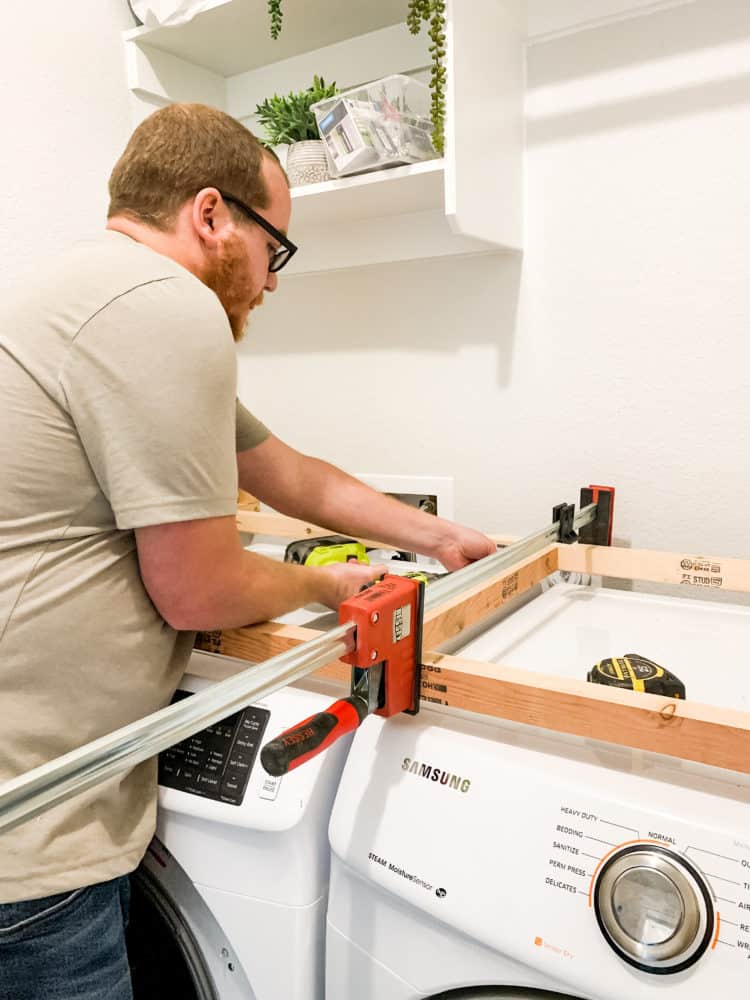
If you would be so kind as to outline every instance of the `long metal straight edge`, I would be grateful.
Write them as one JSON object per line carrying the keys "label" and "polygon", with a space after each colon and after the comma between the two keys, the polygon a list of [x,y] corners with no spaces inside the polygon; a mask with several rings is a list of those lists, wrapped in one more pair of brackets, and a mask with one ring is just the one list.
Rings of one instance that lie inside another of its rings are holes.
{"label": "long metal straight edge", "polygon": [[339,625],[321,636],[304,643],[294,649],[252,666],[240,661],[246,669],[236,675],[38,767],[0,786],[0,831],[11,829],[68,798],[121,773],[211,724],[354,650],[355,624]]}
{"label": "long metal straight edge", "polygon": [[[500,573],[558,540],[559,536],[559,523],[552,523],[547,527],[521,539],[491,555],[486,557],[431,584],[425,591],[425,611],[432,610],[475,586],[485,583]],[[583,508],[575,515],[573,527],[577,530],[593,522],[597,514],[597,504],[592,504]]]}

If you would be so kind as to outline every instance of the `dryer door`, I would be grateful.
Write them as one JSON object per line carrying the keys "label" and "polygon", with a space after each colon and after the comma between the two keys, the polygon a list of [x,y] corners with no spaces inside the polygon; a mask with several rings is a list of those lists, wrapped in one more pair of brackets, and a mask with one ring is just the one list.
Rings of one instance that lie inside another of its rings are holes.
{"label": "dryer door", "polygon": [[256,1000],[256,996],[229,941],[208,906],[184,871],[163,844],[154,838],[140,866],[131,877],[131,901],[129,922],[126,934],[133,986],[134,1000],[162,1000],[166,997],[177,997],[181,1000]]}
{"label": "dryer door", "polygon": [[127,940],[134,1000],[156,1000],[171,995],[179,997],[183,1000],[218,1000],[210,972],[192,933],[167,893],[146,869],[140,868],[131,877],[131,898]]}

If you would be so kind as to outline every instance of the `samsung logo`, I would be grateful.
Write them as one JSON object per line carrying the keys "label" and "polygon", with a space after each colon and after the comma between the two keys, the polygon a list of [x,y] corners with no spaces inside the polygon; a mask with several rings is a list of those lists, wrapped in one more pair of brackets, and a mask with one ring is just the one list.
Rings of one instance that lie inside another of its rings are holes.
{"label": "samsung logo", "polygon": [[470,780],[425,763],[405,757],[402,762],[402,770],[463,793],[467,793],[472,785]]}

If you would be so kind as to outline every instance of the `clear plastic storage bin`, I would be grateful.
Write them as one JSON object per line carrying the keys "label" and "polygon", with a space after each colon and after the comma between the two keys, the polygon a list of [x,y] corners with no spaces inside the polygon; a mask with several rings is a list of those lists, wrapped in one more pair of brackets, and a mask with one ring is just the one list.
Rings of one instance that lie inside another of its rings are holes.
{"label": "clear plastic storage bin", "polygon": [[340,176],[432,159],[437,155],[432,144],[432,124],[429,112],[430,96],[428,86],[399,73],[347,91],[312,105],[321,138],[324,142],[332,176]]}

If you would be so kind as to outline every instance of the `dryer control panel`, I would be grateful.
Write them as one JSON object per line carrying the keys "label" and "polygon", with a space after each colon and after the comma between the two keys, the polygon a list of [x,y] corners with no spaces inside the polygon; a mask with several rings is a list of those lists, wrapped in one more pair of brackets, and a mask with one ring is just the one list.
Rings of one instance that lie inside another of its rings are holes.
{"label": "dryer control panel", "polygon": [[[247,785],[270,714],[267,709],[251,706],[208,727],[159,754],[158,779],[160,785],[234,805],[242,804]],[[193,692],[177,690],[171,703],[190,697]]]}

